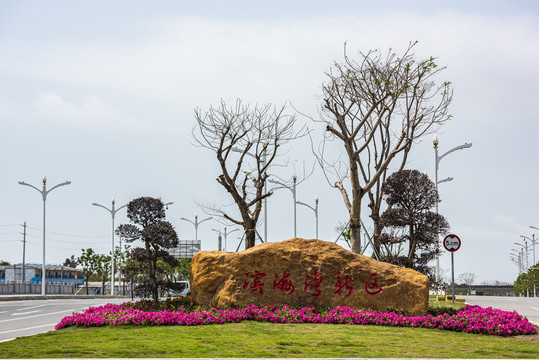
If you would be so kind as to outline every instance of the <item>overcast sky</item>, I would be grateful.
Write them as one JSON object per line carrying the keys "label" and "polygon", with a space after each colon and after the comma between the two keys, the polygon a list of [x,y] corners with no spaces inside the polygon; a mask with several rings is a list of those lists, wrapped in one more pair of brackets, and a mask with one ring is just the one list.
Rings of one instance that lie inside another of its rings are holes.
{"label": "overcast sky", "polygon": [[[47,263],[59,263],[89,247],[103,254],[111,249],[111,215],[103,209],[90,205],[95,201],[110,208],[112,196],[120,206],[139,196],[154,196],[173,203],[166,214],[182,239],[195,239],[194,226],[179,218],[207,217],[197,203],[231,204],[231,199],[215,180],[219,170],[213,153],[193,145],[194,108],[217,105],[221,98],[230,103],[240,97],[245,103],[289,103],[288,114],[298,111],[316,117],[320,105],[321,85],[333,61],[341,61],[345,41],[352,56],[373,49],[403,51],[410,41],[420,41],[415,51],[418,58],[434,56],[447,68],[438,79],[454,83],[454,100],[449,110],[455,117],[439,131],[440,154],[467,141],[473,148],[453,153],[440,161],[439,178],[454,177],[453,181],[440,184],[440,213],[448,219],[452,232],[462,239],[462,247],[455,254],[455,274],[475,272],[477,282],[498,280],[512,282],[519,272],[508,256],[521,234],[532,238],[531,225],[539,227],[539,191],[537,100],[539,96],[539,5],[533,1],[384,1],[382,6],[372,1],[308,1],[239,1],[91,1],[0,1],[0,253],[0,259],[15,263],[23,262],[22,223],[28,223],[26,262],[42,262],[42,197],[37,191],[17,183],[21,180],[39,187],[46,172],[49,188],[68,179],[73,184],[53,190],[47,198]],[[316,194],[320,199],[320,239],[335,242],[337,222],[347,222],[348,215],[339,192],[329,187],[320,170],[315,167],[313,175],[297,187],[298,200],[313,205]],[[293,206],[291,193],[287,189],[276,192],[268,202],[268,237],[271,242],[293,237]],[[280,160],[289,165],[274,170],[283,179],[315,164],[307,137],[290,146]],[[425,171],[434,179],[434,153],[431,134],[414,146],[407,168]],[[204,250],[216,250],[218,222],[210,219],[199,226],[198,235]],[[314,212],[298,205],[298,237],[315,237]],[[298,115],[298,121],[309,126],[316,142],[321,138],[322,126]],[[239,230],[228,237],[227,250],[236,250]],[[450,279],[450,255],[444,253],[440,264]],[[125,209],[116,215],[116,225],[127,222]],[[362,217],[368,228],[371,223],[365,210]]]}

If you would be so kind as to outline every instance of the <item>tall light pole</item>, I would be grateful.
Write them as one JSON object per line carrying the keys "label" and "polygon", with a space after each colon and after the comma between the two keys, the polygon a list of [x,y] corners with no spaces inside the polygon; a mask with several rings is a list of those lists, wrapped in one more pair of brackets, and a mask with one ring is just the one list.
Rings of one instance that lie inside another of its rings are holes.
{"label": "tall light pole", "polygon": [[222,237],[221,230],[219,229],[212,229],[210,230],[214,231],[218,233],[218,251],[222,251]]}
{"label": "tall light pole", "polygon": [[[466,143],[462,145],[453,148],[446,152],[440,156],[438,154],[438,145],[439,143],[437,134],[435,133],[433,138],[433,142],[435,153],[435,182],[437,193],[438,191],[438,184],[445,182],[452,181],[454,178],[450,177],[440,180],[438,180],[438,174],[439,164],[441,159],[453,152],[459,150],[472,147],[472,143]],[[439,277],[439,255],[437,255],[436,262],[436,279],[440,278]],[[438,214],[439,209],[438,208],[438,201],[436,204],[436,213]],[[440,238],[438,233],[438,249],[440,246]]]}
{"label": "tall light pole", "polygon": [[516,242],[513,244],[521,246],[524,251],[525,249],[525,262],[526,260],[524,271],[527,271],[529,267],[528,254],[528,245],[527,240],[524,240],[524,245],[520,244],[521,243]]}
{"label": "tall light pole", "polygon": [[[267,223],[267,198],[266,196],[263,200],[264,214],[264,242],[268,242],[267,233],[268,228]],[[264,148],[263,152],[263,156],[261,160],[260,159],[260,164],[264,167],[266,163],[267,159],[267,151],[266,151],[268,143],[269,142],[265,141],[263,143]],[[256,156],[249,152],[246,152],[245,154],[257,160]],[[264,195],[267,194],[267,181],[265,181],[264,184]],[[243,151],[237,148],[232,148],[232,151],[240,153],[243,153]],[[226,235],[225,238],[226,240]]]}
{"label": "tall light pole", "polygon": [[195,240],[198,241],[198,226],[203,222],[212,219],[212,217],[209,217],[200,221],[198,221],[198,216],[199,215],[195,214],[195,220],[194,222],[188,219],[182,217],[179,219],[192,223],[195,227]]}
{"label": "tall light pole", "polygon": [[296,203],[307,207],[314,211],[315,215],[316,229],[316,239],[319,239],[318,228],[318,213],[319,199],[318,195],[316,195],[315,200],[315,207],[313,207],[307,204],[300,201],[296,201],[298,202]]}
{"label": "tall light pole", "polygon": [[43,184],[42,190],[41,190],[34,186],[30,184],[23,182],[25,181],[17,182],[21,185],[25,185],[30,187],[36,190],[42,194],[43,202],[43,254],[42,277],[42,295],[45,296],[46,294],[46,284],[45,286],[46,280],[45,255],[46,233],[45,229],[46,225],[46,200],[48,193],[57,188],[63,186],[71,184],[71,182],[67,181],[54,186],[47,191],[46,184],[46,175],[44,175],[42,180]]}
{"label": "tall light pole", "polygon": [[281,182],[269,179],[268,181],[272,183],[280,185],[282,188],[286,188],[290,190],[292,192],[294,204],[294,238],[297,237],[297,234],[296,207],[297,202],[296,197],[296,187],[297,177],[295,173],[293,176],[293,186],[291,187]]}
{"label": "tall light pole", "polygon": [[114,296],[115,294],[115,249],[114,245],[115,239],[115,227],[114,223],[115,217],[116,212],[128,206],[128,203],[116,209],[115,208],[115,200],[116,199],[112,198],[112,208],[110,209],[104,206],[97,203],[92,203],[92,205],[102,208],[106,210],[111,213],[112,219],[112,241],[111,264],[111,295]]}
{"label": "tall light pole", "polygon": [[230,234],[235,231],[239,231],[241,229],[237,229],[237,228],[232,230],[228,232],[227,233],[227,228],[225,225],[224,230],[224,237],[225,241],[224,246],[225,251],[226,251],[227,245],[227,238],[228,234]]}
{"label": "tall light pole", "polygon": [[532,242],[533,261],[533,265],[537,264],[536,263],[535,252],[535,245],[538,241],[539,239],[535,239],[535,234],[533,233],[531,238],[521,235],[519,236],[521,237],[528,240]]}
{"label": "tall light pole", "polygon": [[519,250],[513,248],[513,249],[510,250],[514,252],[512,255],[517,257],[518,258],[519,266],[519,276],[523,271],[523,249]]}

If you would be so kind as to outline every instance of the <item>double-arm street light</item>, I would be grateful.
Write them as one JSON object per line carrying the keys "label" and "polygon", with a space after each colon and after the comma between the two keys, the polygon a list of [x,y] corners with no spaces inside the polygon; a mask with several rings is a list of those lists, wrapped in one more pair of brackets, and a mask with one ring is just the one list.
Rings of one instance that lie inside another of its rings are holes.
{"label": "double-arm street light", "polygon": [[[454,178],[450,177],[440,180],[438,180],[438,174],[439,164],[441,159],[453,152],[459,150],[469,148],[473,145],[470,143],[466,143],[462,145],[453,148],[446,152],[440,156],[438,154],[438,145],[439,143],[437,134],[434,134],[433,141],[434,148],[435,152],[435,182],[437,193],[438,191],[438,184],[445,182],[452,181]],[[437,255],[436,264],[436,279],[440,278],[439,277],[439,255]],[[438,201],[436,204],[436,212],[438,215]],[[438,247],[440,247],[440,243],[439,234],[438,235]]]}
{"label": "double-arm street light", "polygon": [[[263,199],[264,217],[264,242],[268,242],[267,234],[268,230],[267,221],[267,197]],[[267,159],[267,153],[266,149],[268,144],[265,140],[263,144],[264,147],[262,159],[260,160],[260,164],[263,168],[265,166]],[[232,151],[239,153],[243,153],[243,150],[241,150],[237,148],[232,148]],[[256,156],[249,152],[246,152],[245,154],[257,160]],[[264,194],[263,195],[267,194],[267,179],[264,185],[264,191],[263,189]]]}
{"label": "double-arm street light", "polygon": [[296,211],[296,204],[298,203],[296,199],[296,187],[297,177],[294,173],[293,178],[293,183],[292,187],[289,186],[281,182],[269,179],[268,181],[275,184],[280,185],[280,187],[288,189],[292,192],[294,204],[294,238],[298,237],[297,236],[297,232]]}
{"label": "double-arm street light", "polygon": [[522,261],[523,255],[523,250],[512,249],[510,250],[514,253],[510,253],[510,257],[515,263],[515,260],[518,267],[519,275],[523,272],[523,259]]}
{"label": "double-arm street light", "polygon": [[45,174],[42,179],[43,185],[42,191],[34,186],[30,184],[23,182],[25,181],[17,182],[21,185],[25,185],[30,187],[36,190],[42,194],[43,202],[43,254],[42,277],[42,296],[46,295],[46,273],[45,262],[46,264],[45,256],[46,230],[45,232],[46,218],[46,199],[48,194],[53,190],[59,187],[71,184],[71,182],[67,181],[54,186],[47,191],[46,182],[47,180]]}
{"label": "double-arm street light", "polygon": [[533,232],[532,237],[533,238],[530,238],[526,236],[520,235],[520,237],[521,237],[530,241],[531,241],[532,245],[533,259],[533,265],[537,264],[536,263],[535,250],[535,245],[539,239],[535,239],[535,235]]}
{"label": "double-arm street light", "polygon": [[128,203],[116,209],[115,206],[115,200],[116,199],[112,198],[112,208],[110,209],[100,204],[96,203],[92,203],[92,205],[102,208],[106,210],[111,213],[112,219],[112,241],[111,264],[111,295],[114,296],[115,294],[115,249],[114,245],[115,239],[115,227],[114,223],[115,217],[116,212],[128,206]]}
{"label": "double-arm street light", "polygon": [[[234,229],[230,231],[227,231],[227,225],[226,227],[225,225],[223,233],[220,229],[211,229],[214,231],[218,232],[219,236],[219,241],[222,233],[224,236],[224,245],[222,250],[225,251],[226,251],[227,245],[227,236],[233,232],[235,231],[239,231],[239,229]],[[219,244],[219,250],[221,250],[221,244]]]}
{"label": "double-arm street light", "polygon": [[300,201],[296,201],[298,202],[296,203],[307,207],[314,211],[315,215],[316,229],[316,239],[320,238],[319,237],[318,230],[318,210],[319,200],[318,195],[316,195],[315,200],[315,207],[313,207],[307,204]]}
{"label": "double-arm street light", "polygon": [[188,219],[182,217],[179,219],[192,223],[195,227],[195,240],[198,241],[198,226],[203,222],[212,219],[212,217],[209,217],[200,221],[198,221],[198,216],[199,215],[195,214],[195,220],[194,222]]}
{"label": "double-arm street light", "polygon": [[521,246],[523,251],[524,251],[523,258],[523,266],[524,264],[524,260],[525,258],[525,262],[524,271],[527,271],[529,267],[528,254],[528,245],[527,240],[524,240],[524,245],[521,244],[517,242],[513,243],[516,245]]}

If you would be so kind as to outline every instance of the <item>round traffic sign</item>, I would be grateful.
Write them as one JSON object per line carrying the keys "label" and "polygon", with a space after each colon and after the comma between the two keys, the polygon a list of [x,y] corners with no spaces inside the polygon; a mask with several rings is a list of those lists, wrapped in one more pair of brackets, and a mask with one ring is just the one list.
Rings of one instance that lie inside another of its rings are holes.
{"label": "round traffic sign", "polygon": [[460,238],[456,235],[452,234],[450,234],[445,237],[443,242],[444,248],[448,251],[453,252],[457,251],[460,247],[461,246],[461,242]]}

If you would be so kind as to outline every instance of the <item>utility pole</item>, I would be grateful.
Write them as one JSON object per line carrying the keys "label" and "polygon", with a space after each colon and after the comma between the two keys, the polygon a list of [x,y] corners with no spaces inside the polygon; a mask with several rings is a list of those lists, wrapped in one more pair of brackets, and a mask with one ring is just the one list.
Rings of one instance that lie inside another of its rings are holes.
{"label": "utility pole", "polygon": [[26,222],[24,222],[23,229],[24,227],[23,238],[23,252],[22,271],[22,282],[24,285],[25,281],[25,254],[26,236]]}

